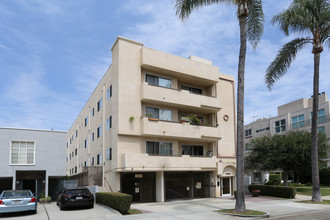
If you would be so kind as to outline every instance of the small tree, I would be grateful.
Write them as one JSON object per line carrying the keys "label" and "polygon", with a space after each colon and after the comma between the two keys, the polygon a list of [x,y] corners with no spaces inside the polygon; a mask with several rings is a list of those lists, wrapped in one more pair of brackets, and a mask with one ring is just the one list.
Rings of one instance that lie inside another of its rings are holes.
{"label": "small tree", "polygon": [[[291,131],[281,135],[273,135],[275,136],[268,135],[251,140],[250,145],[251,151],[247,159],[249,166],[257,169],[266,170],[282,169],[284,181],[284,185],[287,185],[288,181],[288,171],[295,171],[298,175],[308,173],[310,174],[311,166],[311,133],[306,131]],[[326,136],[321,132],[318,139],[319,141],[319,159],[322,159],[326,157],[328,148]]]}

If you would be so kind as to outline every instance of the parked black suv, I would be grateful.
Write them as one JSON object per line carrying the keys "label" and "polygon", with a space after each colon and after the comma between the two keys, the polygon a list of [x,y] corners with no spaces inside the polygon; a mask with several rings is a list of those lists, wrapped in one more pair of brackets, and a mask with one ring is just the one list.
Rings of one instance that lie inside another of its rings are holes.
{"label": "parked black suv", "polygon": [[92,193],[85,187],[76,187],[74,188],[63,188],[60,192],[59,194],[56,202],[60,209],[61,210],[68,207],[79,207],[86,206],[90,208],[94,208],[94,197]]}

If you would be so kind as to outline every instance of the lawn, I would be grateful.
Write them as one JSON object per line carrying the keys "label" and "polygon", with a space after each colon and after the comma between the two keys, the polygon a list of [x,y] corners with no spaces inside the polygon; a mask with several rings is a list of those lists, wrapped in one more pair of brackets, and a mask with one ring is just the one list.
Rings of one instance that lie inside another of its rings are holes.
{"label": "lawn", "polygon": [[[307,195],[308,196],[312,196],[312,186],[307,187],[305,186],[303,187],[296,187],[296,190],[297,194]],[[321,187],[321,194],[322,196],[326,196],[330,195],[330,187],[328,186],[326,187]]]}
{"label": "lawn", "polygon": [[324,200],[321,202],[314,202],[310,200],[306,200],[302,201],[298,201],[296,202],[302,203],[317,204],[323,204],[330,205],[330,200]]}

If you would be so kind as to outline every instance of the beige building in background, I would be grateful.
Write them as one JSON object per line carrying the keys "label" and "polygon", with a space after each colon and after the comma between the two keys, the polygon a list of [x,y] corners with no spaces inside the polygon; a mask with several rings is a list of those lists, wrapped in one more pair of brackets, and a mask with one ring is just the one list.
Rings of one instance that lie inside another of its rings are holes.
{"label": "beige building in background", "polygon": [[67,175],[80,179],[80,185],[103,185],[102,190],[116,192],[120,191],[132,195],[135,202],[167,201],[172,199],[191,198],[216,197],[233,194],[235,186],[236,165],[235,144],[235,108],[234,77],[220,73],[218,67],[212,65],[211,61],[192,56],[188,59],[144,47],[142,43],[118,37],[112,48],[112,63],[68,132],[67,157]]}
{"label": "beige building in background", "polygon": [[[268,135],[281,134],[287,131],[294,130],[302,130],[311,131],[312,108],[312,104],[313,100],[312,97],[308,99],[302,98],[289,103],[278,106],[278,116],[267,118],[259,119],[251,123],[244,126],[245,132],[245,145],[246,153],[250,152],[249,151],[249,142],[253,139],[264,135]],[[330,104],[328,100],[327,94],[323,92],[319,94],[318,127],[318,131],[325,133],[326,137],[330,137],[330,127],[329,112]],[[245,170],[246,175],[251,176],[251,183],[262,183],[268,178],[269,172],[265,171],[254,170],[253,167]],[[280,171],[271,171],[274,172],[282,172]],[[328,161],[328,168],[330,165]]]}

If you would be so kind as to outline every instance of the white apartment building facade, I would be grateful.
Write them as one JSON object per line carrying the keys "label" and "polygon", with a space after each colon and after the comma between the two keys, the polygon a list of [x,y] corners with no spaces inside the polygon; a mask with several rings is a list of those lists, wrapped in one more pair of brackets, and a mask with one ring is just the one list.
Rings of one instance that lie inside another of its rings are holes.
{"label": "white apartment building facade", "polygon": [[[259,119],[249,124],[244,126],[245,130],[245,147],[248,153],[249,147],[248,145],[251,140],[255,138],[270,134],[270,135],[279,134],[283,133],[290,130],[302,130],[311,131],[312,107],[312,101],[313,101],[312,97],[308,99],[304,98],[296,100],[292,102],[279,106],[278,107],[278,116],[270,118],[265,118]],[[330,137],[330,127],[329,112],[330,104],[326,93],[323,92],[319,94],[318,127],[318,131],[325,133],[327,137]],[[251,176],[252,183],[262,183],[268,178],[269,172],[250,169],[246,169],[246,175]],[[278,170],[273,172],[279,172]]]}
{"label": "white apartment building facade", "polygon": [[112,48],[112,63],[85,105],[68,132],[67,141],[67,175],[74,177],[81,175],[89,167],[101,167],[101,180],[98,184],[103,186],[103,190],[115,192],[121,191],[132,195],[134,202],[161,202],[173,199],[212,197],[218,197],[232,194],[235,187],[236,163],[236,143],[234,77],[220,73],[218,67],[213,66],[211,61],[192,56],[188,59],[144,47],[142,43],[118,37]]}

